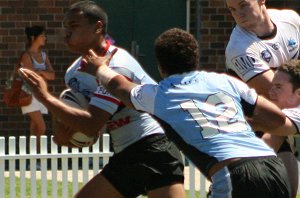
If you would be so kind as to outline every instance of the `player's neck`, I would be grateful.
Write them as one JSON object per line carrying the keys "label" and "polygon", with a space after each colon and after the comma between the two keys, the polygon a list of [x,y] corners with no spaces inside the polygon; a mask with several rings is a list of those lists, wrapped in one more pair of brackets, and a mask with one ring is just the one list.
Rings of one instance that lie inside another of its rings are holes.
{"label": "player's neck", "polygon": [[[92,48],[95,53],[99,56],[103,56],[106,52],[110,44],[108,43],[104,40],[102,40],[102,41],[97,44],[99,45],[97,45]],[[82,55],[84,55],[88,54],[88,52],[87,52]]]}
{"label": "player's neck", "polygon": [[264,14],[262,17],[260,22],[258,22],[253,31],[259,38],[264,39],[271,38],[275,36],[277,32],[277,28],[275,24],[272,21],[268,14]]}

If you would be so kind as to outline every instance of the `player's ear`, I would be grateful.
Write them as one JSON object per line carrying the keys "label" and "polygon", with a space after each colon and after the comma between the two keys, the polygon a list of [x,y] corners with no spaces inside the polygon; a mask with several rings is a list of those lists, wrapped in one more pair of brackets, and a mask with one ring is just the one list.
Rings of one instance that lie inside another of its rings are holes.
{"label": "player's ear", "polygon": [[299,100],[300,102],[300,87],[296,89],[295,92],[295,93]]}
{"label": "player's ear", "polygon": [[102,32],[103,28],[103,23],[101,21],[97,21],[96,26],[96,33],[98,34]]}

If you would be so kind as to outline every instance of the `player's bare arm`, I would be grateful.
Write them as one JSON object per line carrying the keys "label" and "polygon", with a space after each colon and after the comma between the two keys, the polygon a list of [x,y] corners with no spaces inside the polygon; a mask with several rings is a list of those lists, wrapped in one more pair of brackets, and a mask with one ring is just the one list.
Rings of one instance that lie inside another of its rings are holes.
{"label": "player's bare arm", "polygon": [[284,142],[286,138],[287,137],[283,136],[272,135],[268,133],[264,133],[262,137],[262,138],[264,141],[265,142],[276,152],[278,152],[278,151],[280,148],[283,142]]}
{"label": "player's bare arm", "polygon": [[296,135],[298,132],[298,130],[293,122],[287,117],[285,119],[285,124],[272,130],[273,131],[266,131],[266,133],[269,133],[273,135],[285,136],[292,135]]}
{"label": "player's bare arm", "polygon": [[267,98],[269,97],[268,92],[270,89],[272,85],[271,84],[272,80],[274,76],[274,71],[270,70],[269,70],[265,72],[256,76],[248,81],[247,84],[251,87],[255,89],[257,93]]}
{"label": "player's bare arm", "polygon": [[257,130],[265,131],[275,135],[286,136],[296,134],[297,130],[295,126],[291,121],[290,119],[286,117],[284,113],[274,104],[263,97],[259,96],[258,97],[257,102],[255,107],[254,114],[251,118],[250,122],[254,129]]}

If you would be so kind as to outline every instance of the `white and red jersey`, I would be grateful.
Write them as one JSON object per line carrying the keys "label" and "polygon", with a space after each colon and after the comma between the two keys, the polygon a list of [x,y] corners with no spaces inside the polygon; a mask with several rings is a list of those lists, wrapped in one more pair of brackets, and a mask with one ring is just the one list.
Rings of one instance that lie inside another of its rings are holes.
{"label": "white and red jersey", "polygon": [[[106,91],[106,90],[102,85],[97,83],[96,77],[81,71],[77,71],[81,63],[81,56],[68,69],[65,76],[65,82],[70,88],[81,92],[88,98],[90,98],[90,104],[108,112],[112,115],[110,120],[106,124],[106,128],[111,135],[114,151],[117,153],[121,151],[128,146],[146,136],[153,134],[163,134],[164,132],[160,126],[148,113],[144,113],[128,108],[119,100]],[[144,71],[140,65],[128,52],[121,48],[118,48],[118,50],[110,62],[109,67],[115,71],[121,74],[133,82],[140,84],[156,84],[156,82]],[[111,53],[116,46],[109,45],[107,48],[106,53]]]}
{"label": "white and red jersey", "polygon": [[297,59],[299,54],[300,28],[300,17],[295,11],[289,10],[281,10],[269,9],[268,13],[272,21],[277,26],[277,33],[273,38],[267,39],[261,39],[252,32],[247,31],[238,25],[233,29],[229,42],[226,48],[226,66],[229,72],[233,72],[239,76],[242,80],[246,82],[263,72],[270,70],[270,68],[275,68],[279,66],[283,63],[292,59]]}
{"label": "white and red jersey", "polygon": [[298,134],[297,132],[298,135],[300,132],[300,105],[297,107],[293,108],[283,109],[283,111],[288,118],[293,122],[296,127],[298,131],[297,130]]}

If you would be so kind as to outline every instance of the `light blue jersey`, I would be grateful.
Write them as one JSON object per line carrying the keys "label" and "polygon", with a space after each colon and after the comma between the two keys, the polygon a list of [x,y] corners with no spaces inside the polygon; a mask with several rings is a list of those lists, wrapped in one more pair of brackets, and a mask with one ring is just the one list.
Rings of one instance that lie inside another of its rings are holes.
{"label": "light blue jersey", "polygon": [[174,75],[167,78],[160,82],[159,85],[143,85],[135,87],[131,92],[131,100],[136,109],[146,111],[158,117],[164,127],[168,127],[173,129],[170,134],[168,130],[168,137],[172,139],[177,145],[195,164],[205,175],[215,163],[228,159],[242,157],[275,156],[275,152],[260,139],[256,137],[250,126],[245,120],[244,113],[250,117],[255,107],[257,96],[256,92],[240,81],[226,75],[206,72],[191,72],[181,75]]}

